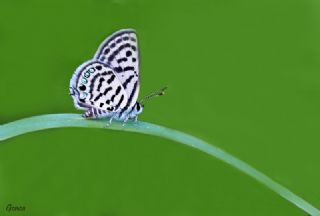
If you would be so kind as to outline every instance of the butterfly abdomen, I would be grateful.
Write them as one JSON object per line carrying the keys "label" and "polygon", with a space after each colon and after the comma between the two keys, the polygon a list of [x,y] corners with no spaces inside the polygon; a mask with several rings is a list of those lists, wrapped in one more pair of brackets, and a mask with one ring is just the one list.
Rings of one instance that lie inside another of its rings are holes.
{"label": "butterfly abdomen", "polygon": [[107,117],[110,116],[110,112],[107,112],[109,111],[93,108],[91,108],[87,110],[83,115],[84,118],[96,119],[97,118]]}

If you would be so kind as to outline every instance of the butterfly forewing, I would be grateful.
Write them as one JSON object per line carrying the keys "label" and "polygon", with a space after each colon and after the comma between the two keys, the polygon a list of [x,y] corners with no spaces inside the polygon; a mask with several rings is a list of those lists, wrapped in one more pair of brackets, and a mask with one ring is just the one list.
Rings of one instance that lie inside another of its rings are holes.
{"label": "butterfly forewing", "polygon": [[75,74],[72,81],[72,87],[78,95],[77,105],[81,107],[90,107],[102,110],[109,111],[116,111],[124,108],[127,104],[128,99],[125,90],[116,75],[112,68],[102,63],[95,61],[91,61],[86,63],[79,67],[78,71]]}
{"label": "butterfly forewing", "polygon": [[113,34],[104,41],[100,46],[95,55],[94,59],[98,61],[102,62],[111,67],[114,71],[118,79],[126,93],[128,99],[127,101],[126,108],[132,107],[136,102],[138,97],[139,91],[139,57],[137,37],[135,31],[130,29],[119,31]]}

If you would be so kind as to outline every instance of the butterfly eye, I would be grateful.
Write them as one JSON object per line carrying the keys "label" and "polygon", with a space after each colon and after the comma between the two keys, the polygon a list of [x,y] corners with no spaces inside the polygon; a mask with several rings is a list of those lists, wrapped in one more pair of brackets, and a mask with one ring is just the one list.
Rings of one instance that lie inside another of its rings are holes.
{"label": "butterfly eye", "polygon": [[138,102],[136,107],[137,111],[141,110],[140,109],[140,106]]}

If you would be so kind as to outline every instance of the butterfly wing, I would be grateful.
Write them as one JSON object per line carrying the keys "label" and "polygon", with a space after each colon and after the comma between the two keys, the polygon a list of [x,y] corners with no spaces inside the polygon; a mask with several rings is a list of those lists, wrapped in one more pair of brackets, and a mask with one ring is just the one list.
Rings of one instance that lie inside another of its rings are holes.
{"label": "butterfly wing", "polygon": [[97,108],[95,109],[113,112],[123,109],[126,105],[128,100],[126,92],[116,75],[112,68],[100,62],[94,61],[89,61],[79,66],[72,78],[70,84],[70,93],[73,97],[75,106],[80,109]]}
{"label": "butterfly wing", "polygon": [[95,60],[102,62],[109,66],[113,69],[126,93],[128,98],[127,108],[134,106],[137,100],[139,92],[140,85],[139,84],[139,54],[138,47],[137,36],[134,30],[130,29],[125,29],[116,32],[104,40],[98,49],[94,57]]}

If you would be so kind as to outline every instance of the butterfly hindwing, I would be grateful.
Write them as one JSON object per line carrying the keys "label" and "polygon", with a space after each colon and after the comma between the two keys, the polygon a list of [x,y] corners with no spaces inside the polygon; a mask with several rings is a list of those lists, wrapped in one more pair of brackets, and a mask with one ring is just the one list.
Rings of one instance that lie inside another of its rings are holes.
{"label": "butterfly hindwing", "polygon": [[77,96],[75,102],[76,105],[81,108],[95,108],[101,110],[112,112],[123,109],[127,104],[128,99],[126,92],[114,71],[112,68],[100,62],[94,61],[90,61],[85,63],[78,68],[71,81],[71,87]]}
{"label": "butterfly hindwing", "polygon": [[102,62],[111,67],[114,71],[118,79],[126,93],[128,98],[128,102],[127,107],[132,107],[136,102],[138,97],[139,91],[139,58],[138,43],[136,34],[134,30],[128,29],[124,29],[116,32],[110,36],[101,44],[96,53],[94,57],[95,60]]}

